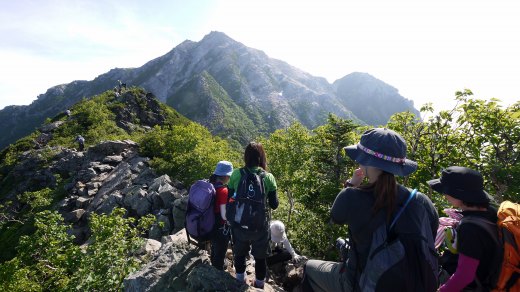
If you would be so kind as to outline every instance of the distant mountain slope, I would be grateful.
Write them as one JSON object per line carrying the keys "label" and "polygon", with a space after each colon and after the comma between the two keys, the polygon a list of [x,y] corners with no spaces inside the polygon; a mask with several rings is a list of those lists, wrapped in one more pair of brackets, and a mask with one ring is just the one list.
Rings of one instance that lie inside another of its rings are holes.
{"label": "distant mountain slope", "polygon": [[187,83],[173,95],[167,99],[167,104],[169,105],[205,126],[212,132],[218,133],[223,137],[238,141],[245,144],[249,139],[258,135],[254,122],[229,96],[225,90],[220,86],[210,74],[205,71],[200,75],[196,75]]}
{"label": "distant mountain slope", "polygon": [[344,104],[348,105],[348,108],[355,113],[357,117],[371,125],[385,125],[392,114],[399,112],[410,111],[419,117],[419,111],[414,108],[413,101],[407,99],[401,96],[397,89],[366,73],[355,72],[348,75],[334,82],[333,85],[335,87],[337,96]]}
{"label": "distant mountain slope", "polygon": [[[359,111],[356,100],[345,95],[340,98],[336,95],[335,88],[323,78],[313,76],[282,61],[270,58],[262,51],[250,48],[219,32],[212,32],[198,42],[185,41],[166,54],[151,61],[138,68],[125,69],[115,68],[91,81],[77,81],[53,87],[28,106],[10,106],[0,111],[0,149],[31,132],[45,120],[68,108],[83,98],[101,93],[115,87],[120,80],[128,85],[140,86],[153,93],[162,101],[166,102],[188,118],[207,126],[215,134],[243,143],[260,134],[270,133],[277,129],[286,127],[294,121],[299,121],[310,129],[325,123],[327,113],[331,112],[341,117],[371,124],[371,119],[367,112],[373,112],[379,115],[380,104],[371,104]],[[350,92],[372,91],[365,86],[361,89],[346,86]],[[188,103],[189,100],[206,102],[207,109],[201,110],[200,104]],[[384,95],[377,95],[376,99],[387,105]],[[414,110],[411,104],[409,110]],[[377,121],[383,120],[378,116]]]}

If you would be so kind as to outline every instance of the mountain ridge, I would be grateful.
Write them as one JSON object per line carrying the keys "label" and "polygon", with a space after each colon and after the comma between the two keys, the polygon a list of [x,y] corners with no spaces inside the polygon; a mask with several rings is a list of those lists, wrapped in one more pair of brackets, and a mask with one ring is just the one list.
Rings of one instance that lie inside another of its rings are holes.
{"label": "mountain ridge", "polygon": [[[299,121],[308,128],[314,128],[324,123],[329,112],[341,117],[355,120],[360,123],[378,124],[394,113],[371,109],[379,105],[366,104],[361,110],[354,105],[355,98],[347,98],[323,77],[316,77],[281,60],[271,58],[261,50],[250,48],[221,32],[212,31],[199,42],[186,40],[165,54],[154,59],[137,68],[114,68],[90,81],[76,81],[51,87],[28,106],[9,106],[0,111],[0,128],[5,135],[0,138],[0,149],[26,135],[39,126],[44,120],[57,114],[84,98],[98,94],[117,86],[119,80],[129,85],[140,86],[174,107],[178,103],[174,99],[180,95],[179,91],[196,90],[185,86],[196,76],[200,76],[205,72],[213,79],[220,89],[216,91],[210,91],[211,99],[218,105],[217,99],[228,95],[235,105],[227,107],[227,114],[237,117],[253,128],[246,131],[239,126],[228,123],[223,127],[211,127],[220,120],[189,116],[193,109],[179,110],[181,114],[210,128],[212,133],[226,137],[235,130],[239,130],[239,135],[231,135],[233,140],[244,143],[258,135],[264,135],[288,126],[295,121]],[[413,103],[404,102],[405,106],[398,109],[412,110],[415,114]],[[379,116],[359,118],[362,113],[367,111]],[[381,93],[379,99],[384,98],[386,93]],[[406,101],[401,95],[396,97]],[[212,96],[217,92],[224,93]],[[358,89],[350,92],[360,92]]]}

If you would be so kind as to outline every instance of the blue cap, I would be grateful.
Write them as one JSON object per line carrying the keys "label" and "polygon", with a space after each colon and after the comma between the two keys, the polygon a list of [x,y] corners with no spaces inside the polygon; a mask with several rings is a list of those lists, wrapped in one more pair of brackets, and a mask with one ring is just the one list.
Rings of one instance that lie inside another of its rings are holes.
{"label": "blue cap", "polygon": [[231,175],[233,171],[233,166],[231,162],[227,161],[221,161],[219,162],[218,162],[214,172],[215,175],[222,176],[231,176]]}

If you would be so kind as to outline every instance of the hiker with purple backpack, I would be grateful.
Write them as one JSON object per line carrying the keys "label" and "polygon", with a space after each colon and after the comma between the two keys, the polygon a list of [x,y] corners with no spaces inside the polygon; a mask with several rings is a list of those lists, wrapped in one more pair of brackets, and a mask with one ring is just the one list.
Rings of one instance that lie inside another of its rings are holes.
{"label": "hiker with purple backpack", "polygon": [[263,146],[259,143],[251,142],[245,148],[244,157],[245,167],[233,171],[228,185],[230,197],[226,209],[226,218],[231,225],[233,245],[234,261],[237,281],[245,282],[246,257],[249,253],[250,249],[255,261],[255,272],[256,280],[252,283],[254,287],[263,289],[267,271],[266,258],[270,255],[269,244],[269,207],[274,210],[278,207],[277,188],[274,176],[266,171],[267,167],[266,155]]}
{"label": "hiker with purple backpack", "polygon": [[224,261],[230,239],[230,229],[226,221],[226,205],[228,198],[228,191],[227,184],[233,171],[232,163],[228,161],[219,161],[213,173],[210,177],[209,182],[212,183],[216,191],[214,207],[215,217],[215,222],[213,234],[211,238],[211,262],[213,266],[219,270],[224,270]]}
{"label": "hiker with purple backpack", "polygon": [[[224,260],[230,238],[230,234],[229,227],[226,222],[226,205],[228,198],[228,193],[227,184],[233,171],[232,163],[228,161],[219,161],[214,171],[208,180],[205,179],[196,181],[190,188],[185,218],[185,226],[188,242],[195,244],[200,248],[207,248],[207,244],[210,243],[211,261],[212,265],[219,270],[224,270]],[[196,242],[191,241],[195,238]]]}

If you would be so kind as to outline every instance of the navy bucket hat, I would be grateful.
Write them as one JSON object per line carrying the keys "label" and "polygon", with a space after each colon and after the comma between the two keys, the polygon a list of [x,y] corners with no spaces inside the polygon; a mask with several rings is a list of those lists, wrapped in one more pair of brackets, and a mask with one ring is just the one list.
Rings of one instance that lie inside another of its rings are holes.
{"label": "navy bucket hat", "polygon": [[406,176],[414,172],[417,168],[417,163],[406,158],[406,152],[407,148],[406,143],[400,135],[394,131],[386,128],[375,128],[365,132],[362,136],[359,143],[355,145],[348,146],[344,148],[349,157],[361,165],[374,167],[399,176]]}
{"label": "navy bucket hat", "polygon": [[490,202],[490,197],[487,192],[484,191],[484,181],[482,176],[479,172],[469,168],[457,166],[450,166],[442,171],[440,179],[434,179],[427,182],[433,190],[440,193],[449,195],[464,202],[473,203],[486,203]]}

